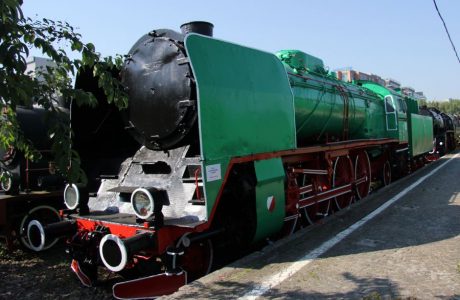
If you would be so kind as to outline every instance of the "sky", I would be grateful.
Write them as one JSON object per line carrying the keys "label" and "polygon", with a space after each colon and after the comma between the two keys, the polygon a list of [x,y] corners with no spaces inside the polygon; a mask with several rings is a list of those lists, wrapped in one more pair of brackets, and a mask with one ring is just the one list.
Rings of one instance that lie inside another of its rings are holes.
{"label": "sky", "polygon": [[[133,44],[143,35],[154,29],[166,28],[180,31],[180,25],[192,21],[207,21],[214,24],[214,37],[219,39],[270,52],[286,49],[297,49],[321,58],[330,70],[347,67],[360,71],[398,80],[404,86],[411,86],[417,91],[423,91],[429,100],[443,101],[449,98],[460,99],[460,66],[432,0],[387,0],[383,1],[363,0],[306,0],[302,1],[244,0],[220,1],[205,0],[185,1],[132,0],[128,1],[116,0],[24,0],[23,9],[25,16],[34,19],[46,18],[68,22],[81,34],[84,42],[92,42],[103,56],[127,53]],[[460,0],[435,0],[446,23],[455,46],[460,55]],[[41,53],[32,51],[33,56]]]}

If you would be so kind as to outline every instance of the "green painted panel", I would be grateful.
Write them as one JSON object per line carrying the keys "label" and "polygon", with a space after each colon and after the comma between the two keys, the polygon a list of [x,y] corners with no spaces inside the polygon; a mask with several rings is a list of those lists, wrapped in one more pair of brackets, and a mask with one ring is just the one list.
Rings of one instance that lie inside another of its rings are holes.
{"label": "green painted panel", "polygon": [[408,117],[410,113],[420,114],[419,113],[419,109],[418,104],[416,100],[408,97],[405,98],[407,109]]}
{"label": "green painted panel", "polygon": [[265,182],[279,178],[285,177],[285,174],[281,158],[274,158],[270,159],[255,161],[255,168],[258,182]]}
{"label": "green painted panel", "polygon": [[[204,180],[208,217],[214,204],[229,162],[232,157],[290,149],[294,149],[296,145],[294,107],[292,94],[284,67],[275,55],[208,37],[194,34],[189,34],[184,41],[193,71],[197,86],[201,153],[203,162]],[[222,179],[214,177],[219,167]],[[206,167],[211,167],[210,173],[206,174]]]}
{"label": "green painted panel", "polygon": [[409,150],[412,157],[422,154],[426,153],[432,150],[433,146],[433,129],[432,118],[428,116],[424,116],[415,114],[411,114],[410,118],[409,139],[409,143],[410,147]]}
{"label": "green painted panel", "polygon": [[257,228],[254,241],[256,241],[271,235],[282,229],[285,211],[285,203],[284,182],[285,174],[281,158],[275,158],[273,159],[263,160],[255,162],[255,167],[257,179],[256,194]]}
{"label": "green painted panel", "polygon": [[364,125],[362,129],[363,135],[361,138],[382,138],[387,137],[387,133],[385,123],[385,114],[383,106],[383,101],[379,99],[379,101],[369,101],[369,105],[366,111],[366,117]]}
{"label": "green painted panel", "polygon": [[292,94],[284,67],[275,55],[257,50],[195,34],[187,35],[185,42],[198,88],[199,121],[201,138],[202,154],[204,160],[210,160],[233,156],[241,156],[256,153],[268,152],[295,148],[296,144],[294,110]]}
{"label": "green painted panel", "polygon": [[408,127],[407,120],[405,119],[399,119],[398,121],[399,141],[402,142],[408,142]]}

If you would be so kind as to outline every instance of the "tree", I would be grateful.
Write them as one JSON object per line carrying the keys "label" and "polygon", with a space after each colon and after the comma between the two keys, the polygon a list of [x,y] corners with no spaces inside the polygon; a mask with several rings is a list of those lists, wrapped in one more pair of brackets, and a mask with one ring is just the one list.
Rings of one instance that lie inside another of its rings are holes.
{"label": "tree", "polygon": [[428,107],[434,107],[445,113],[450,114],[456,114],[456,115],[460,114],[460,99],[449,99],[449,101],[428,101],[427,104]]}
{"label": "tree", "polygon": [[[49,118],[54,120],[49,134],[52,138],[52,147],[59,170],[72,182],[83,182],[87,179],[80,167],[80,160],[78,154],[71,149],[71,131],[68,117],[54,105],[58,94],[77,105],[89,105],[93,106],[97,104],[96,98],[90,93],[73,88],[71,76],[75,76],[79,69],[83,67],[93,69],[95,77],[99,80],[98,85],[103,88],[109,102],[113,102],[120,108],[125,108],[127,104],[127,96],[118,80],[112,76],[111,69],[122,66],[122,56],[102,58],[95,48],[93,44],[83,42],[80,34],[76,33],[73,27],[68,23],[46,19],[38,20],[33,20],[24,16],[21,8],[23,0],[1,0],[0,5],[0,15],[2,22],[0,29],[0,107],[2,114],[2,120],[0,124],[0,148],[14,147],[31,160],[37,159],[38,153],[31,144],[22,134],[15,115],[15,110],[18,105],[24,105],[28,106],[34,103],[43,106],[49,112]],[[56,68],[49,68],[41,75],[45,80],[41,82],[24,73],[27,66],[26,59],[32,47],[40,49],[44,55],[52,59],[56,64]],[[71,51],[81,52],[81,59],[70,59],[63,47],[64,43],[70,46]]]}

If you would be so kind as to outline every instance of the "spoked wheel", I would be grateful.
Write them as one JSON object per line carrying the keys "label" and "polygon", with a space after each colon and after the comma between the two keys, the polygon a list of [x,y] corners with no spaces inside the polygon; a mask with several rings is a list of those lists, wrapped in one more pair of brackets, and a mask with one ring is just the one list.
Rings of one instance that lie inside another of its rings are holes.
{"label": "spoked wheel", "polygon": [[384,186],[390,185],[392,177],[391,170],[391,166],[389,161],[387,160],[384,164],[384,165],[382,173],[382,181]]}
{"label": "spoked wheel", "polygon": [[[303,207],[299,209],[299,211],[301,215],[301,225],[303,225],[307,226],[312,224],[314,223],[313,219],[314,220],[313,216],[310,216],[310,214],[308,211],[308,207]],[[298,186],[303,187],[306,185],[307,174],[303,174],[301,178],[297,181]],[[300,198],[306,197],[304,196],[309,193],[306,192],[300,194]]]}
{"label": "spoked wheel", "polygon": [[[315,218],[317,219],[321,218],[326,217],[329,215],[331,207],[331,199],[327,199],[319,201],[313,206],[315,210]],[[316,181],[316,185],[319,192],[322,192],[327,190],[330,189],[330,185],[327,176],[321,175],[317,177]]]}
{"label": "spoked wheel", "polygon": [[[327,214],[329,207],[322,207],[317,202],[312,202],[299,209],[302,217],[300,223],[306,226],[314,224],[323,214]],[[315,186],[317,190],[322,191],[325,184],[321,183],[327,179],[323,180],[322,181],[321,176],[317,176],[311,183]],[[299,182],[299,186],[303,187],[307,185],[306,179],[307,175],[304,174]],[[310,192],[300,193],[301,198],[310,196]],[[322,205],[325,206],[327,205]]]}
{"label": "spoked wheel", "polygon": [[331,199],[326,199],[321,201],[312,203],[300,209],[302,216],[305,225],[311,225],[318,221],[320,219],[328,216],[329,215]]}
{"label": "spoked wheel", "polygon": [[316,211],[311,207],[315,205],[309,205],[311,206],[307,206],[301,209],[301,213],[304,220],[306,221],[306,225],[313,225],[316,219]]}
{"label": "spoked wheel", "polygon": [[207,239],[202,241],[192,242],[189,247],[186,248],[184,254],[182,258],[182,262],[181,266],[187,273],[187,283],[195,280],[206,275],[211,271],[214,258],[214,251],[213,246],[211,240]]}
{"label": "spoked wheel", "polygon": [[359,200],[365,197],[369,194],[371,180],[371,170],[370,161],[368,155],[366,151],[362,151],[356,156],[355,161],[355,166],[354,168],[355,174],[356,194]]}
{"label": "spoked wheel", "polygon": [[[341,156],[336,159],[334,163],[332,186],[334,188],[340,187],[351,183],[353,179],[353,175],[352,162],[348,156]],[[352,203],[353,199],[353,193],[348,192],[341,195],[336,196],[334,199],[337,209],[340,210],[348,206]]]}
{"label": "spoked wheel", "polygon": [[305,225],[310,225],[308,224],[302,224],[302,220],[299,216],[299,213],[296,214],[285,218],[285,219],[282,231],[282,235],[283,237],[291,235],[295,232],[300,229]]}
{"label": "spoked wheel", "polygon": [[[20,224],[19,229],[19,240],[22,245],[28,249],[33,250],[29,242],[27,235],[28,226],[31,221],[36,220],[40,222],[43,226],[48,224],[57,222],[61,221],[61,217],[56,209],[50,206],[46,205],[42,205],[33,208],[24,216]],[[53,246],[58,242],[58,238],[47,241],[43,249],[41,250],[46,250]]]}
{"label": "spoked wheel", "polygon": [[[310,225],[315,223],[320,219],[329,215],[331,207],[331,199],[322,199],[324,200],[317,201],[311,200],[311,202],[298,209],[301,214],[302,218],[301,223],[305,225]],[[313,187],[314,193],[320,193],[325,192],[331,189],[330,181],[327,175],[313,175],[310,182]],[[313,194],[309,192],[305,194],[301,194],[301,198],[305,197],[307,198]],[[305,186],[306,184],[305,179],[300,186]]]}

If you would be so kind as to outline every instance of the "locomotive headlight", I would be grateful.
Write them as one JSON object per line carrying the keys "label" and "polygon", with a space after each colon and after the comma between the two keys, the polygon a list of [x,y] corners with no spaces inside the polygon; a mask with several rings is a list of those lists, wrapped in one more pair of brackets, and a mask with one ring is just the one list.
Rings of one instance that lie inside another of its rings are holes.
{"label": "locomotive headlight", "polygon": [[67,184],[64,191],[64,202],[68,209],[74,210],[78,207],[80,200],[80,193],[78,187],[74,184]]}
{"label": "locomotive headlight", "polygon": [[10,191],[13,185],[13,180],[11,174],[8,173],[10,172],[3,171],[2,172],[0,175],[0,187],[2,191],[8,192]]}
{"label": "locomotive headlight", "polygon": [[131,204],[136,215],[138,217],[141,219],[146,219],[152,216],[154,212],[154,200],[152,195],[147,189],[143,188],[138,188],[132,193],[131,198]]}
{"label": "locomotive headlight", "polygon": [[442,140],[440,143],[439,141],[439,145],[442,146],[443,144]]}

